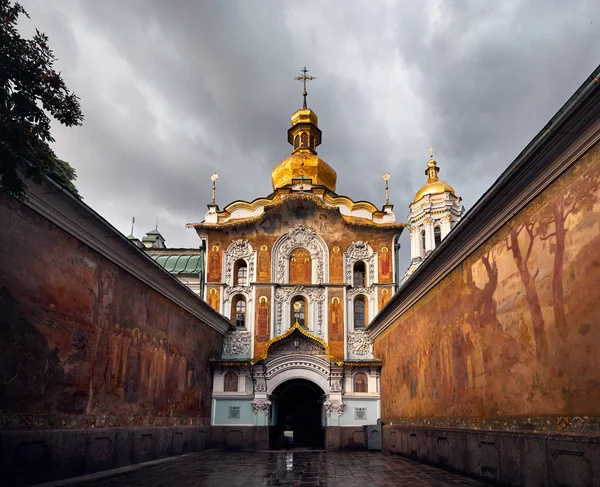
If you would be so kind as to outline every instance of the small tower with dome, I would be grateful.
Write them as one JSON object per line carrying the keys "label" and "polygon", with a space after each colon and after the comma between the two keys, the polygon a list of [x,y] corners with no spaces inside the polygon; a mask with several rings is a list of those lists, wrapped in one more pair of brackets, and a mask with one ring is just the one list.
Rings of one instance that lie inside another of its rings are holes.
{"label": "small tower with dome", "polygon": [[454,188],[438,178],[439,168],[433,156],[433,148],[430,147],[430,156],[425,173],[427,177],[427,182],[416,194],[410,207],[410,212],[408,216],[409,234],[411,253],[411,261],[403,279],[404,282],[419,266],[428,255],[434,250],[461,219],[464,209],[461,203],[462,198],[456,195]]}

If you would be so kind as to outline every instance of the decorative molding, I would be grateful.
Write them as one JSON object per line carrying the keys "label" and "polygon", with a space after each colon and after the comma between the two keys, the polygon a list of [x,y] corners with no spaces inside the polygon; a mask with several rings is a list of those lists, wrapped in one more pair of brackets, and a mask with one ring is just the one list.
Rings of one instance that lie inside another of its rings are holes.
{"label": "decorative molding", "polygon": [[330,391],[333,392],[341,392],[342,390],[342,381],[340,378],[336,378],[331,380],[330,387]]}
{"label": "decorative molding", "polygon": [[327,416],[336,415],[340,416],[344,413],[345,405],[342,401],[331,401],[327,400],[324,404],[324,406]]}
{"label": "decorative molding", "polygon": [[367,296],[371,299],[375,299],[376,290],[376,286],[372,286],[364,287],[355,287],[348,289],[347,294],[347,300],[351,301],[355,297],[359,295],[363,295]]}
{"label": "decorative molding", "polygon": [[267,414],[270,410],[271,405],[271,401],[263,399],[258,400],[254,399],[251,403],[252,409],[254,414],[262,413]]}
{"label": "decorative molding", "polygon": [[244,259],[246,261],[248,268],[248,274],[247,276],[248,282],[255,282],[255,260],[254,258],[256,253],[248,240],[239,239],[232,242],[224,254],[225,280],[226,283],[231,286],[233,285],[233,275],[235,262],[240,259]]}
{"label": "decorative molding", "polygon": [[372,354],[373,349],[373,345],[370,337],[367,331],[361,330],[356,330],[348,332],[348,344],[349,354],[353,356],[357,356],[362,357]]}
{"label": "decorative molding", "polygon": [[175,277],[161,267],[141,249],[136,246],[90,207],[67,192],[51,180],[39,185],[29,183],[24,204],[73,237],[101,255],[211,328],[224,335],[231,326],[231,322],[214,310]]}
{"label": "decorative molding", "polygon": [[232,295],[239,294],[244,294],[246,297],[248,302],[250,302],[252,293],[252,287],[248,285],[249,286],[225,286],[223,290],[223,302],[228,301]]}
{"label": "decorative molding", "polygon": [[283,286],[276,289],[275,297],[276,307],[276,315],[277,333],[281,333],[281,329],[283,320],[283,304],[290,301],[293,296],[302,295],[308,297],[309,303],[315,303],[317,307],[317,321],[315,329],[317,330],[318,335],[322,335],[323,319],[323,305],[325,298],[325,288],[321,287],[313,287],[301,285],[297,285],[293,286]]}
{"label": "decorative molding", "polygon": [[266,380],[263,378],[259,378],[261,379],[255,379],[255,392],[266,392],[267,389],[266,384]]}
{"label": "decorative molding", "polygon": [[359,241],[357,242],[353,242],[344,254],[345,262],[346,284],[351,285],[353,284],[353,270],[354,264],[358,261],[364,261],[367,268],[367,274],[368,284],[371,285],[376,282],[377,264],[377,255],[368,243],[368,242]]}
{"label": "decorative molding", "polygon": [[272,277],[273,281],[281,284],[286,284],[286,279],[289,274],[289,260],[291,252],[297,248],[305,248],[310,252],[312,261],[315,263],[313,279],[318,284],[322,284],[328,281],[329,271],[329,257],[327,245],[323,241],[319,235],[311,228],[302,224],[298,224],[277,240],[273,246],[272,255],[273,259],[272,266]]}
{"label": "decorative molding", "polygon": [[[369,333],[372,338],[377,338],[400,317],[484,243],[547,188],[594,145],[600,140],[600,122],[594,122],[581,136],[571,140],[570,145],[562,148],[551,147],[545,150],[537,159],[525,161],[521,155],[512,163],[479,201],[461,220],[433,252],[446,256],[442,259],[429,258],[415,271],[388,303],[377,319],[370,324]],[[545,139],[535,139],[529,145],[534,146],[544,143]],[[558,145],[569,141],[567,137],[562,137]],[[575,128],[569,128],[564,131],[569,134]],[[565,116],[567,112],[563,111],[560,116]],[[549,130],[544,136],[551,136]],[[573,123],[577,123],[576,119],[572,118]],[[527,151],[534,150],[528,146]]]}
{"label": "decorative molding", "polygon": [[514,431],[544,433],[559,433],[582,434],[596,436],[600,436],[600,416],[506,416],[504,417],[478,418],[469,417],[443,418],[438,417],[430,418],[396,418],[386,419],[385,422],[391,426],[411,427],[444,428],[480,430],[491,430]]}
{"label": "decorative molding", "polygon": [[229,331],[224,338],[223,343],[223,351],[222,358],[239,357],[249,357],[250,353],[251,339],[252,338],[250,332],[244,331]]}

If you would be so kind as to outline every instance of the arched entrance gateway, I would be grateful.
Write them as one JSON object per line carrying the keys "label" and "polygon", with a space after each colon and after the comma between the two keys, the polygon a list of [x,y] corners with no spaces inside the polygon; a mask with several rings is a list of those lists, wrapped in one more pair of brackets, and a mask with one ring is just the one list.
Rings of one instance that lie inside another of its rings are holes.
{"label": "arched entrance gateway", "polygon": [[325,393],[317,384],[305,379],[291,379],[282,383],[276,388],[271,396],[271,401],[274,414],[274,424],[271,428],[270,441],[271,448],[289,447],[283,434],[287,431],[293,432],[293,448],[322,448],[324,444],[324,417],[323,404],[325,400]]}

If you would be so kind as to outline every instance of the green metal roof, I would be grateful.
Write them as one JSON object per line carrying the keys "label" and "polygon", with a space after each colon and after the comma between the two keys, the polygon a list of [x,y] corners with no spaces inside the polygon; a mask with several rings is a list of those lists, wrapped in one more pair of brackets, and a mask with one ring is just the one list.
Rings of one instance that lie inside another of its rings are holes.
{"label": "green metal roof", "polygon": [[203,255],[149,255],[153,260],[171,274],[200,274],[203,269]]}

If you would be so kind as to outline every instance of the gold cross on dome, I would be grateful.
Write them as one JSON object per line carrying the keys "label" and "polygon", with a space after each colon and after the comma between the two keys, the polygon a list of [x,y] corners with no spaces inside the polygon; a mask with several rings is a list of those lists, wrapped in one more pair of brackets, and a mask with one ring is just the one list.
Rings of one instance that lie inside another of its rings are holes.
{"label": "gold cross on dome", "polygon": [[304,68],[300,71],[304,74],[301,76],[296,77],[295,80],[302,81],[303,83],[303,108],[307,108],[307,104],[306,99],[307,95],[306,86],[306,82],[309,81],[316,79],[315,77],[306,75],[309,71],[306,67],[305,65]]}
{"label": "gold cross on dome", "polygon": [[430,154],[430,159],[433,159],[433,155],[434,149],[430,144],[429,150]]}

